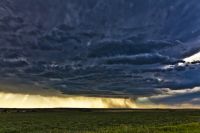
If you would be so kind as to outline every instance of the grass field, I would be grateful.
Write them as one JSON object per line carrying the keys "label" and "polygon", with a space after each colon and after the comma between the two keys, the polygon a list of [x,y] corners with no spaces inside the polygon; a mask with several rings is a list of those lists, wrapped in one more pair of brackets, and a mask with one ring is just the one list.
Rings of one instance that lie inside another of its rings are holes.
{"label": "grass field", "polygon": [[2,111],[0,114],[0,133],[200,133],[200,110],[137,110],[77,110],[33,110],[29,111],[25,110],[16,110]]}

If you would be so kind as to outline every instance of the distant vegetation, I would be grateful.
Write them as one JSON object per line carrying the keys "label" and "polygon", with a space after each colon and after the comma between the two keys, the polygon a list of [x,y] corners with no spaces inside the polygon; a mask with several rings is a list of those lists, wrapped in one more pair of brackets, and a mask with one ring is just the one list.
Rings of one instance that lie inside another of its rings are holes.
{"label": "distant vegetation", "polygon": [[2,110],[0,114],[0,133],[200,133],[200,110],[137,110],[89,110],[29,110]]}

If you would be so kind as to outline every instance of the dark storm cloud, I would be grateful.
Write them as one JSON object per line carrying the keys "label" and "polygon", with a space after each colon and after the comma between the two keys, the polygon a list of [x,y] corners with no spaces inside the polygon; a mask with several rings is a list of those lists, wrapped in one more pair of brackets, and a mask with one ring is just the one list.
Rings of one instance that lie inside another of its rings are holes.
{"label": "dark storm cloud", "polygon": [[[39,0],[4,0],[0,2],[0,65],[1,79],[12,80],[44,85],[59,89],[64,93],[84,95],[88,95],[131,96],[136,97],[157,95],[161,93],[156,89],[168,88],[175,90],[193,88],[200,85],[200,73],[199,60],[191,61],[187,62],[184,58],[189,57],[199,52],[200,48],[199,43],[199,39],[200,29],[199,25],[200,19],[200,8],[198,0],[193,0],[189,1],[185,0],[167,0],[163,1],[153,0],[149,1],[143,0],[102,0],[98,1],[90,0],[79,1],[71,0],[47,0],[43,1]],[[173,98],[175,102],[186,102],[187,97],[192,99],[194,104],[197,99],[198,94],[194,94],[182,94]],[[166,103],[169,99],[163,100]]]}
{"label": "dark storm cloud", "polygon": [[153,96],[150,98],[152,102],[157,103],[161,103],[163,104],[174,105],[172,104],[176,105],[177,103],[180,104],[194,104],[194,103],[198,105],[200,104],[200,103],[197,103],[198,99],[199,101],[200,91],[199,87],[194,87],[196,88],[182,89],[176,90],[166,89],[162,89],[162,94],[159,95],[161,96]]}
{"label": "dark storm cloud", "polygon": [[106,59],[106,63],[111,65],[114,64],[130,64],[137,65],[154,64],[160,63],[163,64],[175,64],[179,62],[180,61],[173,59],[168,58],[170,57],[163,56],[159,54],[139,54],[141,55],[127,56],[123,56],[111,57]]}
{"label": "dark storm cloud", "polygon": [[[131,55],[145,53],[153,52],[154,51],[165,48],[165,47],[169,47],[173,45],[173,43],[161,41],[149,41],[143,42],[142,38],[139,42],[139,40],[140,38],[135,37],[130,39],[133,39],[133,40],[121,40],[123,41],[113,40],[105,41],[92,45],[90,49],[89,57],[102,57],[107,56],[124,55]],[[134,42],[134,40],[135,38],[136,42]],[[174,44],[175,46],[175,43]]]}

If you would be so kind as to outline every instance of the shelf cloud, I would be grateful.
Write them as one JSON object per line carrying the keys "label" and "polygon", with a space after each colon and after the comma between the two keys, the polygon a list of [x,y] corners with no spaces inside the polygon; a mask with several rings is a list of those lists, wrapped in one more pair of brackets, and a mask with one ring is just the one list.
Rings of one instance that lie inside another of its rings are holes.
{"label": "shelf cloud", "polygon": [[163,1],[153,0],[149,1],[145,0],[102,0],[98,1],[90,0],[79,1],[69,0],[47,0],[43,1],[39,0],[0,0],[0,7],[0,95],[1,99],[0,104],[3,107],[86,107],[97,107],[148,108],[181,107],[199,107],[200,67],[200,29],[199,25],[200,19],[200,9],[199,0],[167,0]]}

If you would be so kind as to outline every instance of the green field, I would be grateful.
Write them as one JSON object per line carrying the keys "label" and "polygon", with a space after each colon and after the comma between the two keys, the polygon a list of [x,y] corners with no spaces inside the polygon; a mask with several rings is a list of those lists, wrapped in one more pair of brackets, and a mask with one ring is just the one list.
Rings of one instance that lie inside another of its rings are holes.
{"label": "green field", "polygon": [[23,111],[14,111],[11,110],[7,111],[2,111],[0,114],[0,133],[200,133],[200,110],[137,110],[45,110]]}

